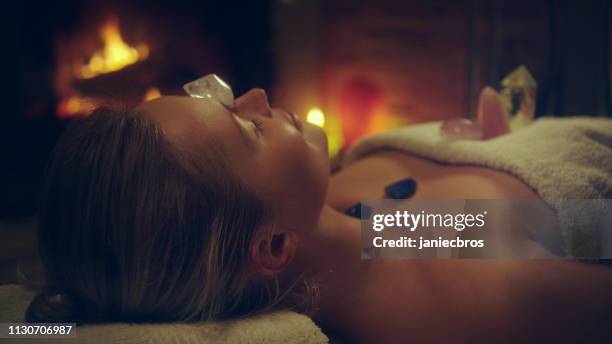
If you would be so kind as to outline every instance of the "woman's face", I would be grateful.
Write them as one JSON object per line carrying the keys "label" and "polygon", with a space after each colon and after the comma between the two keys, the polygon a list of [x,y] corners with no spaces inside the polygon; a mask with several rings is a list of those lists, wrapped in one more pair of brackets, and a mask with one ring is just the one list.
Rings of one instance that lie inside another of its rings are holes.
{"label": "woman's face", "polygon": [[136,110],[159,122],[170,141],[183,149],[197,149],[203,145],[211,144],[210,138],[214,138],[221,143],[223,150],[235,174],[269,205],[275,209],[277,225],[298,232],[309,230],[315,226],[324,203],[329,177],[329,163],[327,153],[327,139],[322,129],[311,124],[293,120],[291,115],[283,110],[270,107],[265,92],[260,89],[253,89],[236,99],[234,106],[230,109],[213,100],[176,96],[161,97],[141,104]]}

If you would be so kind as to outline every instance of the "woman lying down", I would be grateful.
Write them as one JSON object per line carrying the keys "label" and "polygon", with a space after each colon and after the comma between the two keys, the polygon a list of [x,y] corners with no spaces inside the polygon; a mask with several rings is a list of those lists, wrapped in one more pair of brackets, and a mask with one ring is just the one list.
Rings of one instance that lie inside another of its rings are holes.
{"label": "woman lying down", "polygon": [[[612,333],[607,329],[612,319],[612,270],[596,265],[561,259],[537,260],[361,260],[360,220],[345,215],[346,209],[364,199],[382,198],[385,185],[409,177],[419,182],[414,198],[464,198],[539,199],[539,193],[519,178],[495,168],[443,164],[400,151],[380,149],[356,158],[330,179],[326,137],[319,127],[300,121],[295,115],[269,105],[265,92],[255,88],[231,102],[206,97],[166,96],[143,103],[130,111],[102,108],[69,127],[54,150],[48,169],[39,220],[39,248],[46,272],[46,287],[30,304],[26,316],[29,321],[90,323],[118,321],[135,322],[224,319],[287,308],[308,314],[321,326],[351,341],[378,343],[417,342],[497,342],[610,340]],[[609,183],[603,197],[610,198]]]}

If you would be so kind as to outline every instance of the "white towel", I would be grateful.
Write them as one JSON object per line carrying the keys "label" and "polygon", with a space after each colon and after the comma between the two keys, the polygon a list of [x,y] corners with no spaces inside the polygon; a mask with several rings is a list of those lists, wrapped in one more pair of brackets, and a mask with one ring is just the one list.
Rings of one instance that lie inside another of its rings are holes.
{"label": "white towel", "polygon": [[[216,322],[155,324],[132,324],[122,323],[79,326],[76,330],[76,337],[59,340],[53,340],[54,343],[118,343],[122,344],[141,343],[158,344],[173,343],[177,344],[236,343],[328,343],[328,339],[309,317],[294,312],[282,311],[245,319]],[[19,285],[0,285],[0,322],[24,322],[24,313],[35,293],[25,289]],[[16,339],[12,342],[21,344],[28,343],[34,344],[48,342],[40,339]],[[6,339],[1,339],[3,343],[11,343]]]}
{"label": "white towel", "polygon": [[343,162],[344,166],[375,150],[394,149],[446,163],[483,166],[507,172],[517,177],[535,190],[541,198],[551,205],[557,212],[569,256],[584,257],[602,256],[601,248],[592,246],[602,243],[602,238],[593,238],[593,233],[589,233],[589,218],[602,218],[609,209],[610,201],[604,201],[594,207],[592,202],[585,202],[589,209],[576,209],[563,201],[579,199],[612,199],[612,120],[603,118],[573,117],[569,118],[541,118],[522,130],[483,141],[449,140],[443,137],[440,131],[441,122],[432,122],[409,126],[363,138],[355,143],[347,152]]}

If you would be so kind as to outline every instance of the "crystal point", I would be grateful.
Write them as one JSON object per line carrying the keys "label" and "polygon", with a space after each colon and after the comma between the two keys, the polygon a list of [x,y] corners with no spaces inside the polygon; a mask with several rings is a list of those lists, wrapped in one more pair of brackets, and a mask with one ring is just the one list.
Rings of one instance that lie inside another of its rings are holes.
{"label": "crystal point", "polygon": [[521,65],[505,77],[501,82],[502,88],[501,93],[503,102],[510,118],[511,126],[513,130],[519,128],[513,124],[518,123],[528,124],[534,117],[536,96],[537,83],[524,65]]}
{"label": "crystal point", "polygon": [[196,98],[207,98],[216,100],[227,106],[234,104],[234,95],[231,87],[215,74],[210,74],[184,85],[183,88],[189,96]]}
{"label": "crystal point", "polygon": [[530,87],[534,88],[537,87],[537,83],[528,70],[524,65],[521,65],[518,67],[509,74],[500,82],[503,87],[513,87],[517,88],[526,87]]}
{"label": "crystal point", "polygon": [[487,86],[481,91],[479,99],[478,113],[477,115],[482,131],[482,139],[488,139],[508,133],[510,131],[508,119],[508,115],[504,107],[503,101],[500,95],[491,87]]}

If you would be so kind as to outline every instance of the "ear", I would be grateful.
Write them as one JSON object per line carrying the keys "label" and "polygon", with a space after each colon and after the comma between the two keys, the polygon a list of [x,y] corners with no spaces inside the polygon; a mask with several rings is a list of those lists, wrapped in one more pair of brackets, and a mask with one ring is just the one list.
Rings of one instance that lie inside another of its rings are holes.
{"label": "ear", "polygon": [[251,259],[256,272],[265,277],[271,277],[276,275],[285,269],[294,257],[297,250],[297,236],[294,232],[288,231],[284,231],[273,234],[272,238],[266,238],[255,241],[251,248]]}
{"label": "ear", "polygon": [[483,139],[490,139],[510,132],[508,115],[503,103],[501,97],[493,88],[486,86],[480,93],[478,109],[478,118],[482,129]]}

